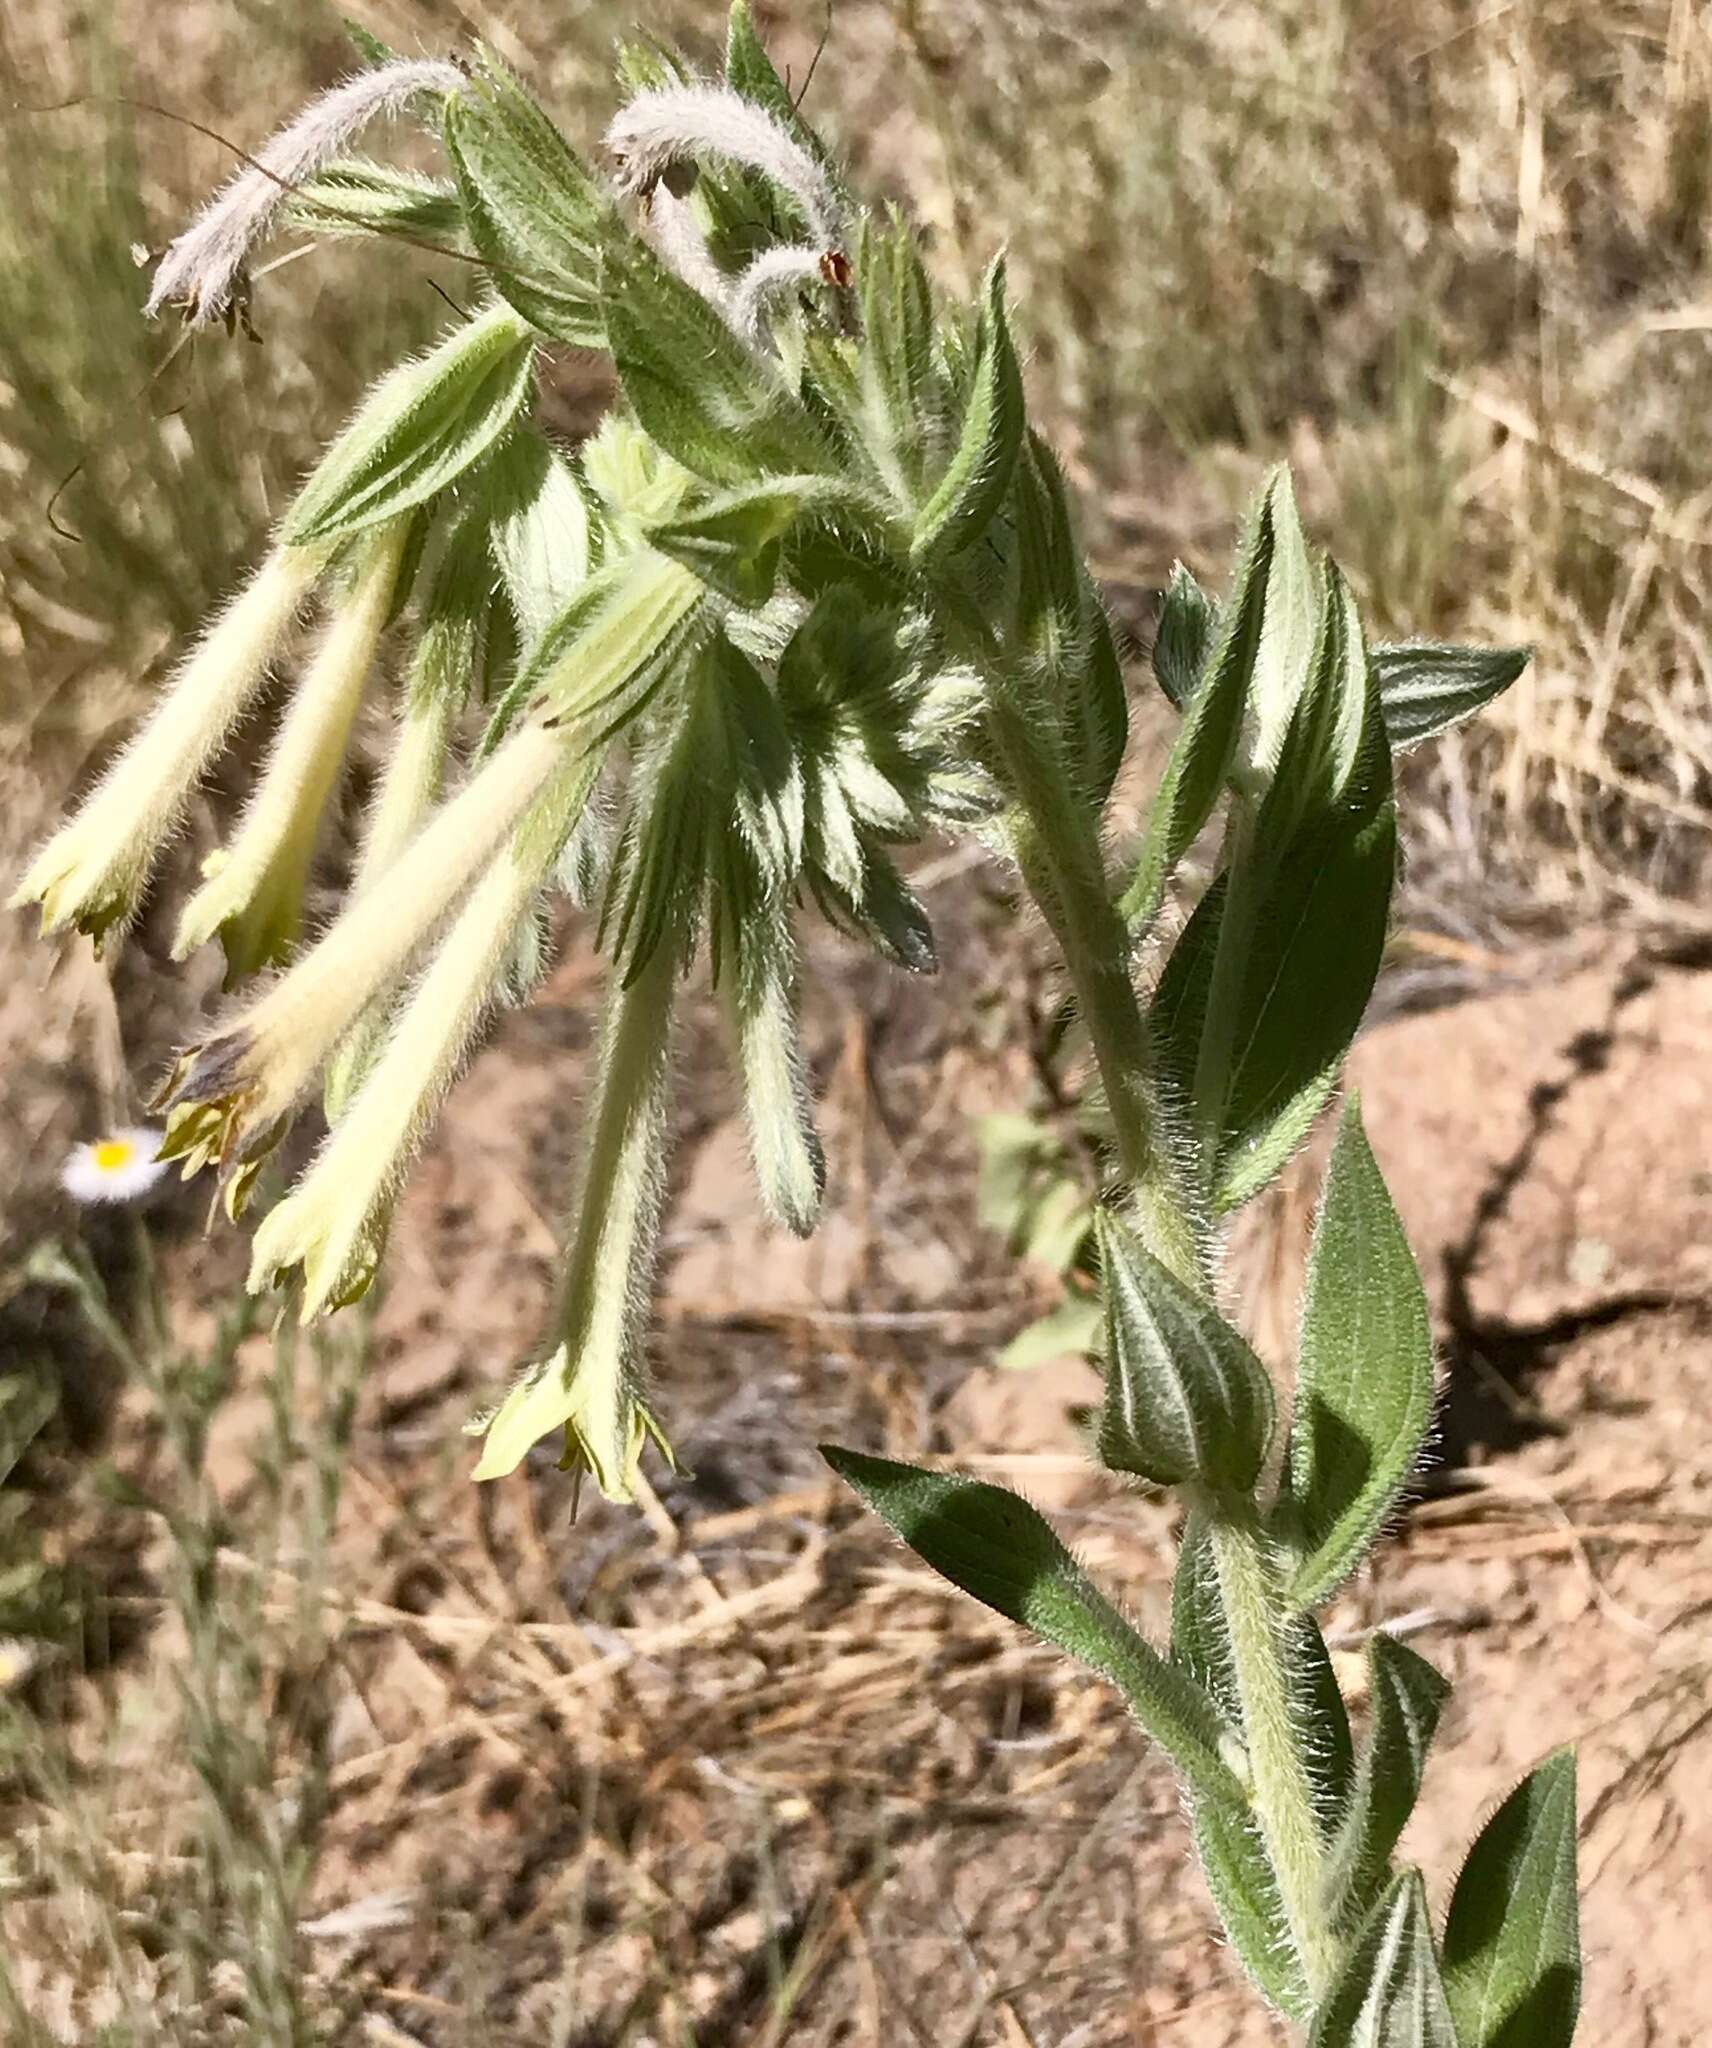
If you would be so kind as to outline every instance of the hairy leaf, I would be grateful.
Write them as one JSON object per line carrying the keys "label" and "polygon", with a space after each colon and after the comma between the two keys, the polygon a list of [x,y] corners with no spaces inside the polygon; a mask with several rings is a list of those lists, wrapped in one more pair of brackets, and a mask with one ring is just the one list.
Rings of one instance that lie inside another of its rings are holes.
{"label": "hairy leaf", "polygon": [[1445,1975],[1460,2048],[1569,2048],[1579,2011],[1581,1972],[1576,1864],[1576,1778],[1573,1754],[1561,1750],[1537,1768],[1498,1809],[1477,1838],[1455,1887],[1444,1936]]}
{"label": "hairy leaf", "polygon": [[1193,1784],[1233,1800],[1245,1796],[1225,1756],[1230,1737],[1210,1699],[1187,1673],[1159,1656],[1095,1588],[1038,1512],[1020,1497],[994,1485],[823,1445],[828,1462],[928,1565],[963,1590],[1098,1671],[1118,1687],[1138,1719]]}
{"label": "hairy leaf", "polygon": [[1300,1607],[1318,1606],[1358,1567],[1414,1470],[1430,1424],[1434,1394],[1431,1338],[1425,1297],[1411,1252],[1364,1134],[1357,1101],[1350,1099],[1335,1143],[1309,1258],[1298,1375],[1287,1467],[1288,1506],[1299,1556],[1289,1590]]}
{"label": "hairy leaf", "polygon": [[1376,646],[1371,652],[1387,734],[1394,753],[1405,750],[1463,723],[1497,698],[1519,678],[1531,658],[1531,648],[1513,647],[1486,649],[1442,643],[1411,643]]}
{"label": "hairy leaf", "polygon": [[603,273],[606,334],[624,391],[642,426],[663,449],[696,474],[716,484],[747,485],[781,475],[828,474],[836,470],[831,448],[807,410],[772,366],[753,355],[698,292],[673,274],[645,243],[633,236],[613,237],[607,244]]}
{"label": "hairy leaf", "polygon": [[1369,1725],[1348,1810],[1332,1850],[1327,1877],[1327,1906],[1337,1924],[1355,1924],[1365,1917],[1387,1875],[1392,1852],[1419,1795],[1424,1762],[1449,1686],[1433,1666],[1385,1633],[1377,1633],[1368,1644]]}
{"label": "hairy leaf", "polygon": [[1316,2010],[1308,2048],[1459,2048],[1435,1951],[1425,1891],[1419,1872],[1409,1869],[1395,1879],[1364,1924],[1338,1976]]}
{"label": "hairy leaf", "polygon": [[1007,321],[1004,263],[999,259],[988,272],[977,329],[976,354],[958,439],[947,467],[916,520],[911,554],[920,566],[947,561],[981,538],[1005,497],[1024,432],[1024,402],[1020,370]]}
{"label": "hairy leaf", "polygon": [[1166,1486],[1191,1481],[1242,1492],[1254,1485],[1272,1435],[1273,1399],[1270,1379],[1249,1346],[1204,1297],[1187,1287],[1141,1244],[1107,1208],[1096,1219],[1107,1327],[1107,1390],[1097,1438],[1101,1463]]}
{"label": "hairy leaf", "polygon": [[508,307],[494,307],[454,333],[426,358],[400,366],[378,382],[306,483],[285,522],[284,538],[294,546],[354,532],[421,505],[459,478],[499,439],[521,412],[532,390],[533,344],[519,317]]}
{"label": "hairy leaf", "polygon": [[443,137],[457,176],[472,239],[489,266],[494,288],[534,326],[559,341],[596,349],[606,341],[601,306],[601,248],[616,219],[608,198],[532,96],[491,57],[468,90],[447,102]]}

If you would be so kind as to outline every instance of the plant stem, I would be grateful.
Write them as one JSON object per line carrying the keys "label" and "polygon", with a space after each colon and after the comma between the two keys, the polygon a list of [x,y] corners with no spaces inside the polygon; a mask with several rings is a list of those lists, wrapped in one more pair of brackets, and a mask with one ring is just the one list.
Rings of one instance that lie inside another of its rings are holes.
{"label": "plant stem", "polygon": [[1095,825],[1071,786],[1062,763],[1023,708],[998,691],[993,724],[1020,807],[1012,844],[1026,883],[1059,943],[1105,1090],[1120,1167],[1131,1185],[1136,1226],[1154,1254],[1189,1285],[1202,1289],[1207,1281],[1202,1232],[1163,1138],[1152,1083],[1152,1050],[1132,978],[1130,939],[1110,892]]}
{"label": "plant stem", "polygon": [[1311,2001],[1317,2003],[1335,1973],[1340,1949],[1325,1908],[1325,1855],[1293,1699],[1286,1641],[1287,1622],[1265,1536],[1251,1499],[1211,1495],[1198,1503],[1207,1515],[1249,1757],[1253,1808],[1278,1887],[1280,1902]]}

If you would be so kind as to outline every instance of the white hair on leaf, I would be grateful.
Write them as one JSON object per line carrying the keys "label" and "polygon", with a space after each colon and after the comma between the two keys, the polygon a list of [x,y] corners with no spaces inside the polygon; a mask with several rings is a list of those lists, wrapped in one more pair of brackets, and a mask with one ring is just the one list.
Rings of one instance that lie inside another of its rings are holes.
{"label": "white hair on leaf", "polygon": [[767,111],[725,87],[702,84],[667,87],[640,93],[611,121],[604,139],[621,163],[620,183],[633,192],[654,184],[673,164],[702,155],[718,156],[758,172],[795,199],[812,234],[828,248],[839,248],[848,236],[845,209],[823,166]]}
{"label": "white hair on leaf", "polygon": [[228,309],[247,254],[296,185],[337,156],[362,128],[381,115],[397,115],[420,95],[455,91],[466,82],[456,66],[441,60],[401,59],[364,71],[323,93],[267,141],[168,248],[156,271],[145,310],[152,316],[168,303],[183,302],[193,323],[204,324],[221,317]]}

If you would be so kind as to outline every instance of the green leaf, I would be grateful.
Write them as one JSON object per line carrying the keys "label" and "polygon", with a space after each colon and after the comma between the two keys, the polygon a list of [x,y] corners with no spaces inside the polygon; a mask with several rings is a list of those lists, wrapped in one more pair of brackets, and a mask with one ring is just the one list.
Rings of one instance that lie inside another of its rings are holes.
{"label": "green leaf", "polygon": [[533,343],[514,311],[496,306],[458,330],[426,358],[400,366],[377,383],[305,485],[288,516],[283,531],[287,544],[300,545],[373,526],[427,501],[460,477],[506,432],[526,404],[533,386]]}
{"label": "green leaf", "polygon": [[1498,697],[1517,680],[1531,659],[1532,649],[1521,647],[1484,649],[1443,643],[1377,645],[1371,652],[1387,734],[1394,753],[1410,748],[1465,722]]}
{"label": "green leaf", "polygon": [[1332,1156],[1309,1257],[1301,1346],[1287,1469],[1288,1508],[1300,1557],[1290,1582],[1290,1597],[1301,1607],[1318,1606],[1358,1567],[1414,1471],[1430,1425],[1434,1395],[1432,1347],[1425,1295],[1411,1252],[1362,1128],[1359,1105],[1353,1097],[1346,1108]]}
{"label": "green leaf", "polygon": [[683,567],[649,550],[608,565],[581,587],[538,640],[495,707],[482,741],[482,753],[490,753],[526,706],[537,703],[559,724],[587,723],[592,745],[635,715],[692,653],[702,628],[706,595],[698,579]]}
{"label": "green leaf", "polygon": [[623,389],[642,427],[666,451],[694,473],[718,484],[745,485],[782,475],[831,474],[835,467],[831,450],[802,403],[769,365],[752,354],[700,294],[673,274],[638,237],[626,236],[608,242],[604,270],[606,330]]}
{"label": "green leaf", "polygon": [[781,477],[724,492],[694,509],[648,529],[649,543],[695,570],[704,582],[743,607],[756,607],[769,597],[776,580],[784,541],[800,519],[814,516],[865,521],[876,511],[855,488],[828,476]]}
{"label": "green leaf", "polygon": [[[1277,649],[1295,641],[1295,604],[1300,575],[1294,556],[1301,543],[1293,505],[1279,473],[1269,481],[1250,516],[1239,555],[1235,583],[1201,687],[1192,694],[1152,803],[1137,869],[1122,901],[1123,914],[1133,928],[1146,928],[1156,916],[1170,876],[1209,818],[1237,763],[1239,743],[1263,674],[1272,671],[1272,695],[1279,695]],[[1274,621],[1281,608],[1291,629],[1283,634]]]}
{"label": "green leaf", "polygon": [[926,1563],[958,1587],[1100,1673],[1117,1686],[1138,1719],[1193,1784],[1235,1801],[1245,1797],[1226,1756],[1231,1736],[1207,1695],[1186,1672],[1159,1656],[1095,1588],[1039,1513],[1017,1495],[993,1485],[823,1445],[827,1462]]}
{"label": "green leaf", "polygon": [[570,465],[542,435],[530,430],[518,430],[497,449],[491,468],[493,496],[487,509],[492,550],[526,651],[532,649],[588,580],[593,558],[589,507]]}
{"label": "green leaf", "polygon": [[1122,758],[1128,735],[1128,707],[1121,668],[1108,619],[1076,543],[1064,481],[1055,457],[1037,435],[1028,434],[1017,460],[1011,496],[1017,586],[1015,639],[1027,658],[1021,666],[1023,692],[1042,731],[1059,730],[1064,757],[1086,802],[1097,808],[1105,803]]}
{"label": "green leaf", "polygon": [[1163,592],[1151,658],[1154,674],[1167,699],[1180,711],[1185,709],[1201,682],[1219,628],[1220,607],[1180,561],[1174,564],[1170,581]]}
{"label": "green leaf", "polygon": [[1450,1687],[1432,1665],[1386,1634],[1373,1635],[1368,1646],[1369,1726],[1350,1803],[1328,1863],[1327,1904],[1336,1925],[1357,1924],[1366,1916],[1387,1876],[1391,1854],[1418,1798],[1426,1754]]}
{"label": "green leaf", "polygon": [[362,24],[351,17],[341,14],[339,20],[347,36],[365,63],[372,66],[383,65],[397,60],[398,52]]}
{"label": "green leaf", "polygon": [[1417,1870],[1398,1874],[1365,1923],[1338,1976],[1315,2013],[1308,2048],[1459,2048],[1435,1951],[1424,1886]]}
{"label": "green leaf", "polygon": [[1250,1347],[1202,1296],[1190,1289],[1146,1249],[1109,1209],[1100,1208],[1095,1219],[1106,1313],[1107,1392],[1098,1432],[1098,1457],[1108,1469],[1128,1472],[1160,1485],[1199,1484],[1245,1492],[1254,1485],[1271,1439],[1274,1407],[1270,1379]]}
{"label": "green leaf", "polygon": [[465,221],[455,186],[365,159],[337,160],[297,184],[288,208],[292,224],[314,234],[374,233],[451,246],[461,245]]}
{"label": "green leaf", "polygon": [[854,390],[845,396],[839,410],[856,424],[869,458],[900,503],[914,508],[944,451],[951,427],[951,397],[935,351],[933,294],[911,230],[894,209],[882,228],[871,216],[863,221],[855,260],[862,313],[862,340]]}
{"label": "green leaf", "polygon": [[728,977],[728,999],[742,1077],[754,1169],[765,1206],[774,1221],[800,1238],[811,1235],[818,1220],[826,1179],[825,1158],[816,1129],[801,1043],[790,932],[786,913],[774,917],[754,916],[737,927],[737,971]]}
{"label": "green leaf", "polygon": [[999,1351],[993,1363],[1003,1371],[1025,1371],[1064,1357],[1093,1354],[1099,1346],[1105,1318],[1100,1300],[1092,1294],[1067,1293],[1062,1301],[1048,1313],[1027,1326]]}
{"label": "green leaf", "polygon": [[1302,1140],[1327,1099],[1370,997],[1382,957],[1396,866],[1396,830],[1390,764],[1353,606],[1335,568],[1327,567],[1325,613],[1313,674],[1296,708],[1270,788],[1235,860],[1203,898],[1173,950],[1153,1005],[1152,1027],[1166,1081],[1192,1127],[1208,1131],[1211,1190],[1216,1210],[1234,1209],[1270,1180]]}
{"label": "green leaf", "polygon": [[606,342],[601,303],[601,249],[617,218],[605,193],[526,90],[490,57],[468,89],[448,100],[443,135],[458,181],[472,240],[488,264],[494,288],[534,327],[562,342],[597,349]]}
{"label": "green leaf", "polygon": [[1024,432],[1025,416],[1021,375],[1009,329],[1005,300],[1005,273],[1002,259],[995,261],[987,276],[978,324],[975,361],[957,444],[945,471],[917,518],[911,551],[917,566],[946,562],[981,538],[1005,497]]}
{"label": "green leaf", "polygon": [[802,147],[812,153],[837,179],[837,166],[820,138],[798,112],[795,101],[768,56],[756,32],[747,0],[733,0],[728,19],[725,65],[726,82],[737,94],[768,111]]}
{"label": "green leaf", "polygon": [[[1264,1842],[1247,1802],[1192,1791],[1189,1801],[1199,1863],[1221,1922],[1248,1975],[1276,2008],[1298,2021],[1308,2018],[1309,2000]],[[1240,1707],[1207,1525],[1203,1516],[1191,1515],[1185,1527],[1173,1586],[1172,1659],[1188,1673],[1232,1723],[1240,1723]]]}
{"label": "green leaf", "polygon": [[1461,2048],[1569,2048],[1579,2011],[1581,1975],[1576,1860],[1576,1780],[1573,1754],[1559,1750],[1522,1782],[1486,1824],[1470,1852],[1453,1894],[1444,1937],[1445,1980]]}

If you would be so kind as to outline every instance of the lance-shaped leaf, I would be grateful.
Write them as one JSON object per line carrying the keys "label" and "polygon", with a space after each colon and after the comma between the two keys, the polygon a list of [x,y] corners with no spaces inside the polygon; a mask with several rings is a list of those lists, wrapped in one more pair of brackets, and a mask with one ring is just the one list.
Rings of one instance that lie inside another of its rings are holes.
{"label": "lance-shaped leaf", "polygon": [[775,475],[830,474],[836,469],[830,446],[803,404],[773,366],[750,352],[702,295],[680,279],[637,236],[613,236],[607,244],[603,273],[606,334],[625,394],[647,434],[688,469],[714,483],[743,486]]}
{"label": "lance-shaped leaf", "polygon": [[[706,591],[689,571],[650,550],[614,561],[590,578],[546,629],[496,700],[480,745],[482,754],[491,753],[529,707],[539,706],[553,726],[582,726],[588,746],[600,745],[636,717],[694,653],[704,634]],[[500,604],[490,609],[488,638],[510,613]]]}
{"label": "lance-shaped leaf", "polygon": [[448,247],[462,244],[465,221],[457,190],[451,184],[366,159],[348,159],[333,162],[297,185],[286,212],[292,225],[315,234],[381,234]]}
{"label": "lance-shaped leaf", "polygon": [[1286,1475],[1288,1516],[1300,1557],[1289,1586],[1292,1599],[1303,1608],[1320,1604],[1358,1567],[1416,1467],[1431,1420],[1434,1383],[1430,1329],[1424,1292],[1409,1247],[1362,1127],[1358,1102],[1350,1099],[1335,1143],[1309,1257],[1299,1365]]}
{"label": "lance-shaped leaf", "polygon": [[1370,654],[1378,682],[1385,727],[1393,752],[1400,752],[1451,729],[1477,714],[1519,678],[1532,656],[1526,647],[1480,648],[1441,643],[1377,645]]}
{"label": "lance-shaped leaf", "polygon": [[1472,1847],[1453,1894],[1444,1937],[1445,1979],[1460,2048],[1569,2048],[1579,2010],[1581,1974],[1576,1864],[1576,1780],[1573,1754],[1561,1750],[1536,1769],[1493,1815]]}
{"label": "lance-shaped leaf", "polygon": [[1166,1486],[1189,1482],[1244,1492],[1254,1484],[1270,1441],[1273,1421],[1273,1393],[1265,1369],[1245,1341],[1202,1296],[1190,1289],[1148,1251],[1107,1208],[1095,1219],[1107,1318],[1107,1390],[1097,1437],[1101,1463]]}
{"label": "lance-shaped leaf", "polygon": [[913,233],[894,210],[884,226],[865,218],[855,259],[862,314],[862,343],[853,386],[841,410],[864,425],[867,454],[901,503],[914,506],[942,454],[950,425],[950,394],[935,351],[933,298]]}
{"label": "lance-shaped leaf", "polygon": [[584,347],[599,348],[605,339],[601,302],[601,247],[615,216],[609,199],[533,98],[491,57],[467,90],[447,101],[443,138],[456,173],[472,240],[488,263],[494,288],[533,326],[561,341]]}
{"label": "lance-shaped leaf", "polygon": [[814,517],[837,521],[883,535],[884,508],[851,485],[829,476],[783,477],[723,492],[705,503],[648,529],[649,543],[695,570],[705,583],[744,608],[764,604],[776,581],[783,544],[800,519]]}
{"label": "lance-shaped leaf", "polygon": [[729,12],[725,58],[725,81],[736,93],[767,110],[799,145],[817,157],[836,182],[839,172],[824,144],[798,112],[796,101],[773,65],[757,35],[747,0],[734,0]]}
{"label": "lance-shaped leaf", "polygon": [[[1235,1208],[1269,1182],[1301,1141],[1327,1099],[1370,996],[1383,950],[1396,864],[1396,824],[1389,758],[1353,603],[1335,568],[1328,566],[1321,635],[1311,678],[1298,703],[1269,789],[1251,830],[1238,841],[1234,864],[1204,896],[1173,951],[1153,1006],[1152,1023],[1163,1075],[1208,1150],[1208,1180],[1216,1209]],[[1191,704],[1191,717],[1214,685],[1211,680]]]}
{"label": "lance-shaped leaf", "polygon": [[1208,820],[1235,767],[1244,730],[1255,725],[1255,702],[1264,680],[1269,701],[1284,696],[1285,650],[1295,650],[1300,592],[1304,576],[1311,574],[1286,479],[1280,471],[1269,481],[1250,516],[1240,550],[1235,581],[1200,688],[1191,695],[1152,804],[1136,871],[1121,905],[1131,927],[1147,927],[1157,913],[1170,875]]}
{"label": "lance-shaped leaf", "polygon": [[1395,1879],[1364,1924],[1337,1978],[1316,2009],[1308,2048],[1459,2048],[1434,1945],[1424,1886],[1418,1871],[1408,1870]]}
{"label": "lance-shaped leaf", "polygon": [[1373,1635],[1368,1646],[1370,1720],[1348,1809],[1333,1846],[1327,1877],[1328,1908],[1336,1924],[1358,1924],[1370,1909],[1388,1871],[1390,1856],[1418,1797],[1425,1759],[1449,1686],[1433,1666],[1387,1634]]}
{"label": "lance-shaped leaf", "polygon": [[1096,1588],[1040,1514],[1020,1496],[997,1486],[824,1444],[820,1449],[833,1469],[931,1567],[956,1586],[1097,1671],[1115,1684],[1144,1728],[1165,1749],[1192,1784],[1239,1802],[1246,1797],[1229,1759],[1241,1752],[1209,1697],[1187,1672],[1158,1655]]}
{"label": "lance-shaped leaf", "polygon": [[983,536],[1006,494],[1025,428],[1023,387],[1005,306],[1005,276],[1002,258],[989,270],[977,325],[975,354],[958,439],[947,468],[917,518],[911,552],[918,566],[948,561]]}
{"label": "lance-shaped leaf", "polygon": [[826,1176],[825,1159],[816,1128],[801,1044],[795,985],[794,952],[786,908],[760,908],[735,928],[736,969],[725,980],[742,1081],[754,1169],[765,1206],[774,1221],[800,1238],[811,1235],[818,1220]]}
{"label": "lance-shaped leaf", "polygon": [[1180,711],[1184,710],[1200,684],[1219,629],[1220,607],[1179,560],[1162,595],[1151,659],[1155,677],[1168,700]]}
{"label": "lance-shaped leaf", "polygon": [[492,495],[487,508],[492,549],[527,656],[589,579],[593,548],[589,507],[570,464],[538,433],[519,428],[496,451],[490,467]]}
{"label": "lance-shaped leaf", "polygon": [[1075,539],[1063,476],[1052,453],[1036,435],[1029,434],[1019,452],[1011,497],[1016,563],[1016,644],[1026,652],[1024,683],[1032,714],[1044,731],[1059,730],[1063,755],[1085,800],[1098,807],[1108,797],[1128,739],[1128,711],[1121,668],[1110,626]]}
{"label": "lance-shaped leaf", "polygon": [[493,307],[453,334],[425,359],[399,366],[376,385],[305,485],[288,516],[284,531],[287,543],[299,545],[370,527],[424,503],[456,480],[487,452],[518,416],[532,391],[533,344],[524,325],[509,307]]}

